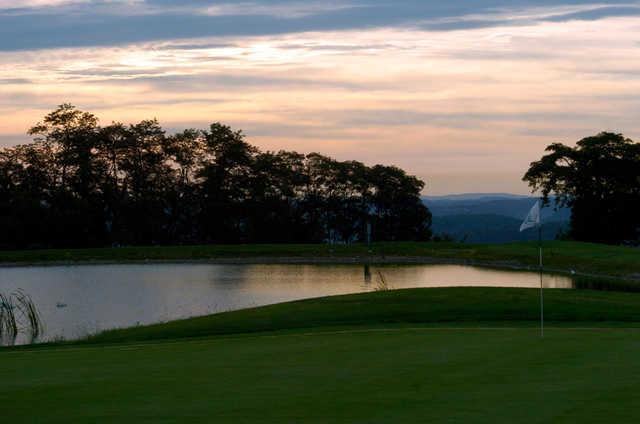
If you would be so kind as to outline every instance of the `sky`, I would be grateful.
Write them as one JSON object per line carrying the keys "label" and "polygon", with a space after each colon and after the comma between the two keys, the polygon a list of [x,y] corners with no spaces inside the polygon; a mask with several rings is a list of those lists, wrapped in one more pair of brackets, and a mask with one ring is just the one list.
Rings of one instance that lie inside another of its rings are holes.
{"label": "sky", "polygon": [[615,131],[640,142],[640,1],[601,2],[574,0],[459,0],[446,2],[425,0],[256,0],[252,1],[172,0],[0,0],[0,147],[29,142],[26,131],[62,102],[96,114],[104,125],[117,121],[132,123],[155,117],[170,133],[188,128],[205,128],[212,122],[222,122],[244,131],[248,141],[264,150],[315,151],[341,159],[397,165],[426,181],[425,194],[436,195],[471,192],[504,192],[524,194],[530,191],[521,178],[530,162],[541,158],[547,145],[558,141],[569,144],[602,131]]}

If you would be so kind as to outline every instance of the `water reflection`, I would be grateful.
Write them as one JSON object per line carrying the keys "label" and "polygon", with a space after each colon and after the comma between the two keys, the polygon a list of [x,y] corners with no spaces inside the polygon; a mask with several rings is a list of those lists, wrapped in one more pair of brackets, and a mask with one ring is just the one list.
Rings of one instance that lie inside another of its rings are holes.
{"label": "water reflection", "polygon": [[[537,273],[504,271],[449,265],[419,265],[383,266],[364,265],[218,265],[196,264],[151,264],[147,265],[104,265],[0,268],[0,291],[7,293],[22,289],[32,297],[46,325],[43,340],[58,338],[72,339],[106,329],[158,322],[187,317],[306,298],[378,290],[380,285],[378,279],[381,274],[387,288],[394,289],[417,287],[476,286],[521,287],[539,287],[539,279]],[[572,280],[566,277],[544,275],[544,286],[550,288],[572,288]]]}
{"label": "water reflection", "polygon": [[364,280],[365,284],[367,284],[371,283],[371,271],[370,266],[369,264],[365,264],[364,267]]}

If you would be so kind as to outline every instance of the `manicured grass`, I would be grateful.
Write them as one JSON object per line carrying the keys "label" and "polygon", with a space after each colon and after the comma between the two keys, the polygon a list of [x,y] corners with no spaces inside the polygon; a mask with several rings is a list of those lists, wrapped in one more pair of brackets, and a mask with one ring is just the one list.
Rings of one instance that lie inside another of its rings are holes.
{"label": "manicured grass", "polygon": [[547,328],[544,339],[538,334],[538,290],[489,288],[446,288],[388,291],[300,301],[151,326],[106,332],[82,343],[0,349],[0,405],[4,405],[2,418],[10,423],[118,422],[315,423],[480,422],[505,423],[562,423],[637,422],[640,417],[640,294],[590,291],[546,290]]}
{"label": "manicured grass", "polygon": [[[236,258],[260,261],[270,261],[291,259],[300,260],[366,260],[372,256],[375,260],[429,262],[452,262],[500,266],[533,267],[537,265],[537,243],[529,242],[493,245],[479,245],[452,243],[399,243],[374,243],[369,253],[367,246],[361,244],[349,245],[227,245],[148,247],[6,251],[0,252],[0,263],[94,262],[99,261],[118,262],[156,260],[184,261],[189,260],[222,260]],[[573,269],[583,273],[640,278],[640,249],[573,242],[544,242],[546,269],[568,272]]]}
{"label": "manicured grass", "polygon": [[[145,340],[170,339],[293,329],[309,329],[332,326],[360,326],[392,324],[426,324],[479,326],[487,324],[494,325],[537,325],[539,318],[539,290],[533,289],[486,288],[439,288],[398,290],[319,298],[236,311],[154,325],[107,331],[88,339],[88,343],[135,342]],[[640,294],[575,290],[547,289],[545,293],[546,317],[548,324],[577,325],[640,325]]]}
{"label": "manicured grass", "polygon": [[542,341],[535,329],[474,330],[406,329],[387,331],[275,335],[204,339],[190,342],[45,349],[31,352],[0,351],[1,375],[0,398],[6,423],[66,423],[70,422],[165,423],[410,423],[414,422],[493,423],[635,423],[640,419],[640,333],[634,329],[590,330],[550,329]]}

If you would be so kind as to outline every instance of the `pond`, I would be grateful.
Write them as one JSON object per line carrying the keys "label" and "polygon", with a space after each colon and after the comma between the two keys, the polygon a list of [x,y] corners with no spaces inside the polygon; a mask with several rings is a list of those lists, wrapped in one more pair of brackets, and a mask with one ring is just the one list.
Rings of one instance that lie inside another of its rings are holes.
{"label": "pond", "polygon": [[[74,339],[107,329],[153,323],[213,313],[314,297],[372,291],[386,285],[390,289],[459,286],[539,287],[539,275],[534,272],[504,271],[456,265],[426,265],[372,266],[367,269],[362,265],[230,265],[208,264],[128,264],[124,265],[92,265],[0,268],[0,293],[10,294],[20,289],[31,297],[39,311],[44,325],[44,332],[39,340]],[[572,280],[568,277],[544,275],[543,281],[546,288],[573,288]],[[17,343],[28,343],[26,335],[19,335]]]}

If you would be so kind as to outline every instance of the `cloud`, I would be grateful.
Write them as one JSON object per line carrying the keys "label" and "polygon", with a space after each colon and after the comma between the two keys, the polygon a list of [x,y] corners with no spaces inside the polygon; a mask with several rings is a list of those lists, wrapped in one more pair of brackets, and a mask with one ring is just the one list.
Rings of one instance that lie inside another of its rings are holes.
{"label": "cloud", "polygon": [[[51,15],[59,15],[72,12],[81,15],[95,14],[101,12],[110,12],[116,14],[125,7],[137,6],[146,4],[144,0],[21,0],[19,3],[14,0],[0,0],[0,14],[11,16],[45,13]],[[129,11],[134,10],[144,10],[142,9],[129,9]]]}
{"label": "cloud", "polygon": [[135,15],[147,16],[160,15],[173,15],[177,17],[189,15],[200,15],[212,17],[227,16],[264,16],[288,19],[302,18],[319,14],[331,13],[366,6],[342,0],[329,1],[311,0],[306,1],[278,0],[273,1],[265,0],[237,2],[229,1],[171,1],[137,0],[27,0],[18,4],[13,0],[0,0],[0,12],[13,16],[20,15],[32,15],[40,13],[45,13],[49,15],[72,15],[80,18],[107,14],[115,19]]}
{"label": "cloud", "polygon": [[[47,11],[75,9],[73,13],[62,13],[54,19],[35,7],[30,14],[12,15],[14,28],[0,25],[0,45],[15,47],[0,52],[0,143],[19,142],[28,128],[62,102],[70,102],[101,117],[103,124],[115,120],[129,123],[156,116],[166,128],[204,127],[217,120],[245,130],[251,142],[270,150],[318,151],[344,159],[394,163],[432,181],[431,192],[451,192],[446,180],[471,189],[479,180],[493,187],[511,187],[510,191],[526,191],[518,179],[531,161],[539,158],[547,144],[556,141],[571,142],[605,129],[623,132],[632,138],[640,138],[640,58],[637,54],[640,19],[623,2],[611,9],[600,4],[575,1],[506,2],[497,0],[446,2],[400,1],[401,7],[390,8],[392,2],[364,1],[354,8],[335,10],[321,9],[271,13],[236,16],[231,8],[214,17],[203,13],[212,2],[155,0],[126,7],[149,10],[128,16],[79,16],[84,4],[51,6]],[[41,33],[24,25],[42,18]],[[260,4],[300,6],[301,2],[272,1]],[[19,25],[23,25],[23,37],[10,37]],[[182,7],[180,16],[168,11]],[[46,42],[51,48],[33,48]],[[55,20],[57,32],[50,32]]]}
{"label": "cloud", "polygon": [[559,22],[571,20],[596,20],[609,17],[624,16],[640,16],[640,5],[636,4],[621,4],[619,5],[605,5],[588,9],[580,10],[563,14],[547,17],[546,20]]}
{"label": "cloud", "polygon": [[306,17],[321,14],[332,13],[339,11],[366,7],[364,4],[352,3],[341,1],[294,1],[292,2],[234,2],[217,4],[201,9],[195,9],[195,13],[201,13],[211,16],[270,16],[279,18],[292,19]]}
{"label": "cloud", "polygon": [[57,7],[58,6],[81,3],[86,3],[86,1],[78,0],[23,0],[18,3],[14,0],[0,0],[0,10],[32,9],[37,8]]}
{"label": "cloud", "polygon": [[510,23],[530,23],[548,20],[561,21],[573,19],[578,16],[591,14],[601,17],[635,15],[640,13],[640,3],[595,3],[563,4],[539,6],[525,6],[517,7],[517,1],[515,5],[510,5],[506,7],[489,8],[479,13],[460,14],[426,21],[426,23],[441,24],[463,22],[494,22],[502,25]]}
{"label": "cloud", "polygon": [[[452,2],[435,2],[419,0],[334,0],[330,1],[272,0],[258,0],[239,2],[222,1],[126,0],[75,1],[71,0],[33,0],[20,9],[0,9],[0,49],[5,51],[65,47],[121,45],[131,43],[190,38],[273,35],[313,31],[364,30],[375,28],[402,27],[445,31],[530,24],[547,20],[561,21],[602,19],[613,16],[638,16],[640,12],[640,1],[608,3],[574,0],[463,0]],[[11,8],[14,3],[0,0],[5,8]]]}

